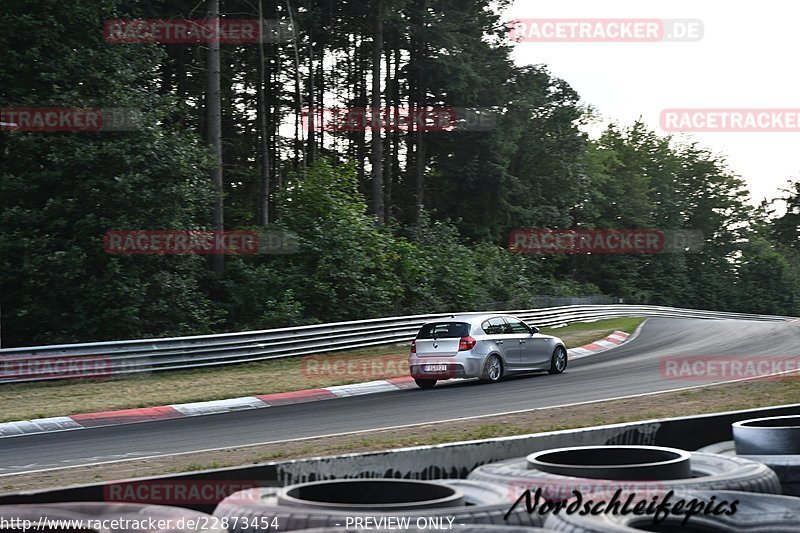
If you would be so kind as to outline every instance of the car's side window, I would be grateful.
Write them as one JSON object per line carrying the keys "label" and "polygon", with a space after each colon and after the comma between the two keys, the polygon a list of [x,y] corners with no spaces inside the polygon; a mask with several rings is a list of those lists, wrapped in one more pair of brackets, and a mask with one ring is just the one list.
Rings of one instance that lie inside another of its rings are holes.
{"label": "car's side window", "polygon": [[493,318],[486,321],[482,324],[482,328],[484,332],[488,335],[495,335],[502,334],[506,333],[506,325],[502,318],[498,317],[497,318]]}
{"label": "car's side window", "polygon": [[529,334],[530,330],[527,325],[520,321],[516,319],[507,317],[505,320],[507,323],[510,330],[509,332],[513,334]]}

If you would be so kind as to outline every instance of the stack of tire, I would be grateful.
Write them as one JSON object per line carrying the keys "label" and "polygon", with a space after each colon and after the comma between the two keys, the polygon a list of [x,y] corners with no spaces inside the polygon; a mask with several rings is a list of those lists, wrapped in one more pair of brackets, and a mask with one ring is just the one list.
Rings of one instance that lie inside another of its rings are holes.
{"label": "stack of tire", "polygon": [[[582,446],[541,451],[525,457],[479,466],[465,480],[418,481],[387,479],[322,481],[295,485],[279,489],[262,488],[246,502],[236,493],[219,504],[214,513],[217,517],[240,518],[240,524],[255,523],[259,517],[275,518],[279,530],[306,530],[310,533],[344,532],[359,529],[382,529],[380,519],[410,520],[394,529],[423,530],[457,529],[465,533],[534,531],[542,526],[547,530],[591,533],[633,531],[742,531],[777,532],[800,531],[800,498],[780,494],[790,477],[781,478],[758,457],[650,446]],[[581,513],[564,511],[577,502],[576,511],[589,499],[607,504],[615,500],[648,504],[668,500],[673,504],[658,516],[644,512]],[[257,531],[243,526],[230,528],[232,532]],[[435,521],[450,517],[447,524]],[[789,440],[800,445],[793,435]]]}
{"label": "stack of tire", "polygon": [[[576,533],[630,532],[639,531],[701,531],[705,532],[752,531],[776,533],[800,531],[800,472],[800,417],[775,417],[738,422],[733,425],[734,441],[715,444],[694,452],[654,446],[585,446],[545,450],[525,457],[487,464],[477,468],[468,476],[469,480],[504,485],[516,496],[517,505],[542,515],[546,529]],[[656,504],[664,501],[670,504],[658,513]],[[632,512],[641,500],[640,512]],[[632,504],[625,509],[624,502]]]}
{"label": "stack of tire", "polygon": [[[244,499],[236,493],[220,503],[213,515],[240,520],[229,529],[233,532],[258,531],[245,525],[256,523],[261,516],[276,520],[278,530],[305,530],[309,533],[334,533],[366,529],[388,529],[380,520],[396,520],[390,529],[427,530],[457,529],[463,533],[522,533],[526,531],[565,531],[575,533],[654,531],[752,531],[776,533],[800,531],[800,499],[786,494],[796,494],[797,471],[789,469],[798,457],[780,452],[798,453],[787,442],[800,447],[800,441],[790,420],[775,421],[782,435],[769,437],[772,448],[764,448],[763,438],[758,439],[738,428],[773,428],[768,421],[745,421],[734,425],[735,451],[758,454],[736,455],[732,443],[723,443],[695,452],[655,446],[585,446],[544,450],[525,457],[482,465],[471,472],[467,480],[418,481],[387,479],[319,481],[280,488],[261,488]],[[616,500],[619,512],[579,512],[589,500],[609,506]],[[660,513],[643,512],[657,510],[657,502],[670,502]],[[630,512],[641,501],[641,512]],[[633,505],[626,513],[622,501]],[[765,452],[781,454],[765,458]],[[758,441],[761,448],[747,447]]]}
{"label": "stack of tire", "polygon": [[781,483],[783,495],[800,496],[800,416],[781,416],[746,420],[734,423],[732,429],[734,440],[717,443],[701,449],[702,452],[742,457],[765,464],[775,471]]}
{"label": "stack of tire", "polygon": [[366,529],[387,530],[455,530],[465,533],[504,533],[541,532],[542,519],[521,509],[509,512],[512,502],[509,493],[503,486],[464,480],[447,480],[423,481],[378,478],[337,480],[303,483],[280,488],[258,488],[233,494],[222,501],[213,512],[216,517],[225,518],[232,533],[263,531],[263,525],[270,525],[272,531],[312,530],[319,533]]}

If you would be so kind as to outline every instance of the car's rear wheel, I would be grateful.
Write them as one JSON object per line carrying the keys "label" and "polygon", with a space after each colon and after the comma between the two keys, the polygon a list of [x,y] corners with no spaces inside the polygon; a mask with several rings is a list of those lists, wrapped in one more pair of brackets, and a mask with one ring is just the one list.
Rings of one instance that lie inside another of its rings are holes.
{"label": "car's rear wheel", "polygon": [[424,389],[430,389],[434,387],[437,381],[436,379],[415,379],[416,384],[421,388]]}
{"label": "car's rear wheel", "polygon": [[566,368],[567,364],[567,353],[566,349],[562,346],[558,346],[554,351],[551,360],[551,365],[548,371],[551,374],[559,374],[563,372]]}
{"label": "car's rear wheel", "polygon": [[492,383],[500,381],[503,376],[503,365],[501,359],[496,355],[492,355],[487,359],[484,370],[483,375],[480,381],[483,383]]}

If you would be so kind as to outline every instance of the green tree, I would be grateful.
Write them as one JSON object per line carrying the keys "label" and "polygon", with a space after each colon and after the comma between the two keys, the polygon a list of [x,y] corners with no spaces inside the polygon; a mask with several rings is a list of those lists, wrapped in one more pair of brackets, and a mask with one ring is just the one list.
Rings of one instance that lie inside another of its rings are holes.
{"label": "green tree", "polygon": [[134,108],[142,113],[143,124],[133,132],[7,132],[0,160],[0,257],[4,344],[13,345],[122,338],[210,331],[218,319],[203,289],[206,261],[203,257],[129,256],[110,255],[103,250],[103,235],[110,229],[183,229],[201,226],[207,220],[209,199],[205,169],[207,154],[195,135],[175,123],[173,98],[159,94],[156,74],[164,53],[155,45],[111,45],[103,40],[103,21],[127,16],[121,1],[107,0],[97,2],[12,0],[4,3],[0,45],[4,49],[0,69],[0,107]]}

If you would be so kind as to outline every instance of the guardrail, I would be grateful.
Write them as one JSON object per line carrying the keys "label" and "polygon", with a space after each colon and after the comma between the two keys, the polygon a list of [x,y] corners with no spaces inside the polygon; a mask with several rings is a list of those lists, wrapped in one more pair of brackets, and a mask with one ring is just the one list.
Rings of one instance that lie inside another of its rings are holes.
{"label": "guardrail", "polygon": [[[0,383],[11,383],[144,373],[158,371],[208,367],[306,355],[411,341],[421,325],[432,319],[448,317],[451,313],[443,313],[353,321],[258,331],[199,336],[102,342],[0,349]],[[795,317],[733,313],[641,305],[578,305],[502,312],[517,316],[533,325],[548,326],[630,316],[713,319],[739,319],[769,321],[788,321]]]}

